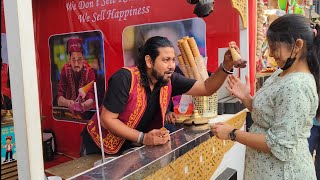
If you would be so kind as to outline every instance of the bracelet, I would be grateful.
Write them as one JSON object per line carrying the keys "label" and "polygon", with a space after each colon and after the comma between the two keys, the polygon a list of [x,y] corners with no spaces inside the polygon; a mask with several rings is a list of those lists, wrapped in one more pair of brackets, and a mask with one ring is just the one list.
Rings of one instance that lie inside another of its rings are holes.
{"label": "bracelet", "polygon": [[143,144],[145,134],[143,133],[142,132],[141,143],[139,144]]}
{"label": "bracelet", "polygon": [[137,140],[137,143],[142,144],[144,137],[144,133],[142,132],[140,132]]}
{"label": "bracelet", "polygon": [[230,71],[226,70],[223,65],[223,64],[222,62],[220,66],[222,67],[222,71],[226,73],[227,74],[233,74],[233,69]]}
{"label": "bracelet", "polygon": [[139,143],[140,145],[141,141],[141,140],[143,132],[139,132],[139,137],[138,135],[137,143]]}

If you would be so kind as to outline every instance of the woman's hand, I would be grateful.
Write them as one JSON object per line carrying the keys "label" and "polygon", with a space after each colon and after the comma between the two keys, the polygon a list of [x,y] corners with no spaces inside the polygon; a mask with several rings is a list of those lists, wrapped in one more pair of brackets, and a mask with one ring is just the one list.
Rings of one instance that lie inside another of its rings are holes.
{"label": "woman's hand", "polygon": [[227,140],[231,138],[229,136],[230,132],[235,128],[232,126],[222,122],[218,122],[213,125],[211,125],[211,130],[218,139]]}
{"label": "woman's hand", "polygon": [[241,100],[242,101],[243,101],[247,98],[250,97],[250,84],[247,76],[245,77],[246,81],[246,84],[242,83],[236,76],[232,75],[230,75],[227,80],[227,85],[226,87],[230,94],[235,96]]}

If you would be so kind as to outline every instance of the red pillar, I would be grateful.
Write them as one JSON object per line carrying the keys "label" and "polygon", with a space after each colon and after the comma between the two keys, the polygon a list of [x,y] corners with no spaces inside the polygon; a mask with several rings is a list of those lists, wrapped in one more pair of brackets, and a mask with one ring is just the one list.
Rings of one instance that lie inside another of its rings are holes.
{"label": "red pillar", "polygon": [[250,71],[249,69],[250,75],[250,84],[251,94],[254,95],[255,91],[255,85],[256,65],[256,41],[257,23],[256,25],[257,19],[257,0],[248,0],[248,11],[249,37],[249,65]]}
{"label": "red pillar", "polygon": [[4,12],[3,0],[1,0],[1,33],[5,33],[6,32],[5,27]]}

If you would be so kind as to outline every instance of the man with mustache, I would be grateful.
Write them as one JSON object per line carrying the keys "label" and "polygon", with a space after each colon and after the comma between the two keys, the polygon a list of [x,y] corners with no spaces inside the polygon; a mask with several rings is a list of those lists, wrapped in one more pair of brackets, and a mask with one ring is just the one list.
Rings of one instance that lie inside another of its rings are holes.
{"label": "man with mustache", "polygon": [[95,74],[93,69],[89,65],[86,61],[83,54],[82,39],[78,38],[70,38],[67,42],[67,47],[68,61],[63,67],[61,71],[59,84],[58,95],[58,105],[67,107],[73,111],[73,106],[77,99],[81,106],[81,113],[92,108],[94,104],[94,95],[93,88],[90,89],[85,96],[86,97],[79,96],[79,88],[83,87],[92,81],[95,81]]}
{"label": "man with mustache", "polygon": [[[187,78],[175,72],[175,54],[173,44],[165,37],[155,36],[148,39],[140,49],[140,53],[139,57],[136,61],[136,66],[123,68],[116,72],[108,81],[108,89],[105,96],[100,117],[101,121],[103,145],[105,153],[110,154],[120,154],[125,150],[132,147],[134,143],[149,145],[156,145],[165,144],[170,138],[168,131],[161,129],[164,124],[164,119],[171,96],[186,94],[197,96],[206,96],[211,95],[219,89],[232,69],[234,64],[229,51],[226,52],[223,63],[215,73],[204,82]],[[82,134],[83,140],[83,148],[81,154],[91,154],[101,152],[100,147],[101,147],[97,116],[95,115],[88,123]]]}

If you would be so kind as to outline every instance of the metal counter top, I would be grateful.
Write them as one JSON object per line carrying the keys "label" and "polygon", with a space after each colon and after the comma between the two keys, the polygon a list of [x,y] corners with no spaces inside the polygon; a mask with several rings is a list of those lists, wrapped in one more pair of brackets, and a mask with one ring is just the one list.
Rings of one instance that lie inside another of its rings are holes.
{"label": "metal counter top", "polygon": [[170,133],[171,138],[169,142],[163,145],[155,146],[143,146],[138,149],[116,158],[108,162],[104,163],[78,175],[70,178],[71,179],[83,180],[94,179],[142,179],[154,173],[158,170],[168,165],[168,164],[200,144],[205,141],[212,137],[213,135],[210,130],[201,131],[197,131],[197,132],[189,130],[181,125],[179,130],[171,134]]}

